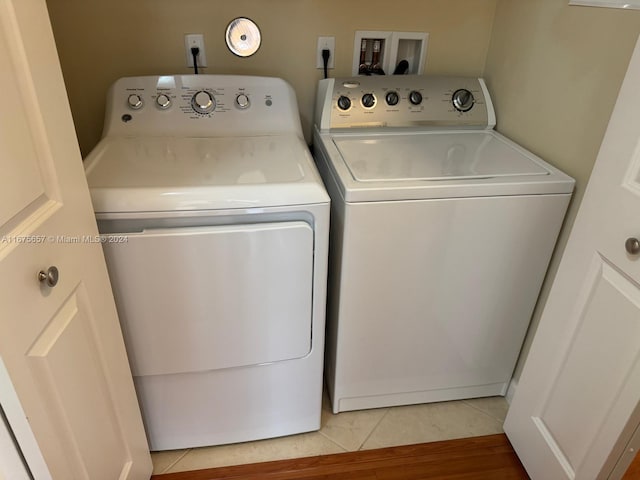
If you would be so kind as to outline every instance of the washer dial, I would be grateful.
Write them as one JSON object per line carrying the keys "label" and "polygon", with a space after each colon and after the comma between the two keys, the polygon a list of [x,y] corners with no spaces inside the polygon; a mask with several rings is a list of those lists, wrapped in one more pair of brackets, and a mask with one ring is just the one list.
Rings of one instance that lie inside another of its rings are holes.
{"label": "washer dial", "polygon": [[351,107],[351,101],[349,97],[343,95],[339,97],[337,101],[337,105],[340,110],[345,111],[349,110]]}
{"label": "washer dial", "polygon": [[455,109],[461,112],[466,112],[470,110],[473,106],[475,102],[474,96],[469,90],[465,89],[459,89],[454,92],[452,96],[452,102]]}
{"label": "washer dial", "polygon": [[215,108],[216,105],[213,97],[208,91],[201,90],[194,94],[191,100],[191,104],[194,110],[198,113],[204,114],[212,112]]}
{"label": "washer dial", "polygon": [[131,109],[136,110],[141,109],[143,105],[143,101],[140,95],[136,94],[132,94],[128,96],[127,103],[128,105]]}
{"label": "washer dial", "polygon": [[371,93],[367,93],[363,95],[361,100],[362,104],[365,108],[372,108],[375,106],[376,102],[376,97]]}
{"label": "washer dial", "polygon": [[423,98],[422,94],[418,91],[413,90],[409,94],[409,100],[412,105],[420,105],[422,102]]}
{"label": "washer dial", "polygon": [[390,91],[386,94],[385,98],[387,105],[392,106],[394,106],[398,104],[399,100],[399,96],[397,92],[395,91]]}

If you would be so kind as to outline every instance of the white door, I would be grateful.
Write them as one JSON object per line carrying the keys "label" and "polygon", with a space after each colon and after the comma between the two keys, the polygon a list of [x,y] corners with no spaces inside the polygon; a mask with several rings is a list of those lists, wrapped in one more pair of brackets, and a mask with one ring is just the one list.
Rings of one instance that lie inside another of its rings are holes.
{"label": "white door", "polygon": [[[35,478],[104,480],[149,479],[151,462],[100,244],[95,242],[97,232],[46,7],[45,0],[0,0],[0,88],[2,103],[0,110],[0,403]],[[54,265],[59,270],[59,280],[54,287],[38,280],[38,272],[42,270],[46,275]]]}
{"label": "white door", "polygon": [[640,420],[640,256],[636,252],[636,241],[626,239],[640,239],[640,88],[640,48],[637,44],[588,186],[507,418],[504,429],[533,480],[608,478]]}

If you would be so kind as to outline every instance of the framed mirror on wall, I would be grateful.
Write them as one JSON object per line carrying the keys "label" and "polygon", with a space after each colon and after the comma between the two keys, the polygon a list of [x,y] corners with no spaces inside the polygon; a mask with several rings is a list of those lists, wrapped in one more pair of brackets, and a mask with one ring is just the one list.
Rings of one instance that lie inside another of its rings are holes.
{"label": "framed mirror on wall", "polygon": [[640,9],[640,0],[569,0],[569,5],[587,6],[600,7],[617,8],[626,9]]}

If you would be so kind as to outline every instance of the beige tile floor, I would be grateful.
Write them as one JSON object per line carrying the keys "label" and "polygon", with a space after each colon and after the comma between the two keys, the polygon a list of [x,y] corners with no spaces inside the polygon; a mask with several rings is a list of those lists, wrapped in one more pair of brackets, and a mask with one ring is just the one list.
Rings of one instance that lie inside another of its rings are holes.
{"label": "beige tile floor", "polygon": [[175,472],[293,458],[345,452],[500,433],[509,406],[503,397],[495,397],[358,411],[332,414],[328,401],[325,395],[320,431],[259,441],[228,445],[159,452],[152,453],[154,474]]}

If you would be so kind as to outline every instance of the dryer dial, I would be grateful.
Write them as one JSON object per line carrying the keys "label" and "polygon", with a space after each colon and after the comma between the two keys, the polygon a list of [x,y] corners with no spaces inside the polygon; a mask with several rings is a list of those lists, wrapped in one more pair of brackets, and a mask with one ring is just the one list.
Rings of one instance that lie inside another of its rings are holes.
{"label": "dryer dial", "polygon": [[349,97],[343,95],[339,97],[337,101],[337,105],[340,110],[345,111],[349,110],[351,107],[351,101]]}
{"label": "dryer dial", "polygon": [[143,107],[143,101],[141,96],[137,94],[132,94],[128,96],[127,103],[130,108],[134,110],[137,110]]}
{"label": "dryer dial", "polygon": [[191,104],[194,110],[198,113],[204,114],[212,112],[215,108],[216,105],[215,100],[211,94],[207,91],[201,90],[194,94],[191,100]]}
{"label": "dryer dial", "polygon": [[241,93],[236,96],[235,102],[238,108],[242,109],[246,109],[250,107],[250,102],[249,97],[245,94]]}
{"label": "dryer dial", "polygon": [[156,101],[157,106],[161,109],[166,109],[170,107],[171,105],[171,101],[170,97],[166,94],[160,94],[157,96]]}
{"label": "dryer dial", "polygon": [[455,109],[461,112],[465,112],[469,111],[473,107],[475,100],[473,94],[469,90],[465,89],[456,90],[452,96],[452,102]]}

